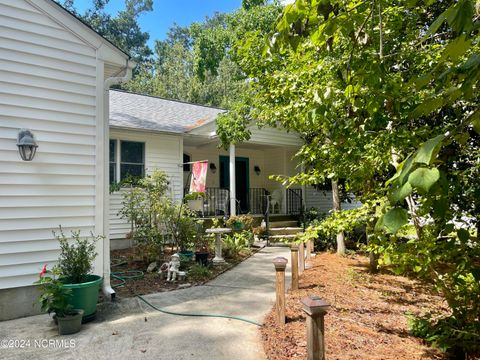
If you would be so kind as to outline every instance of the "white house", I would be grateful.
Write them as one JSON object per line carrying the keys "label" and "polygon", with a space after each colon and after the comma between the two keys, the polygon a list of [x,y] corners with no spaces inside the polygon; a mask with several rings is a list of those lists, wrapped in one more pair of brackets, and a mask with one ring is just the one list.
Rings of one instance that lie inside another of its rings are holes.
{"label": "white house", "polygon": [[[98,255],[94,265],[94,273],[104,277],[103,291],[107,296],[114,293],[110,286],[110,248],[123,245],[129,225],[117,215],[121,200],[121,192],[109,194],[109,181],[116,182],[128,174],[142,175],[156,168],[162,169],[169,175],[173,198],[180,201],[190,172],[181,163],[208,159],[207,196],[203,209],[204,216],[212,216],[248,212],[261,215],[265,210],[264,198],[268,190],[272,195],[272,212],[280,214],[296,214],[302,204],[330,209],[331,195],[308,188],[285,189],[280,183],[269,179],[269,175],[293,175],[298,169],[292,158],[302,142],[297,135],[270,128],[251,128],[252,136],[248,142],[230,147],[228,151],[219,149],[214,119],[225,110],[118,91],[109,90],[110,86],[129,80],[134,64],[128,56],[52,0],[0,0],[0,321],[36,313],[38,309],[31,306],[38,290],[32,285],[44,263],[53,265],[59,255],[59,244],[51,233],[61,225],[67,234],[72,230],[80,230],[85,236],[92,232],[106,237],[96,245]],[[17,146],[18,136],[22,129],[29,129],[39,147],[32,161],[24,161]]]}
{"label": "white house", "polygon": [[[0,320],[24,316],[38,311],[32,307],[35,289],[32,285],[43,264],[54,262],[58,256],[58,244],[51,232],[61,224],[67,233],[72,229],[79,229],[84,233],[104,234],[108,228],[108,175],[106,164],[108,160],[108,87],[129,78],[133,64],[127,55],[51,0],[0,0]],[[32,161],[22,161],[16,144],[19,131],[25,127],[33,133],[38,146],[36,154]],[[109,286],[109,237],[97,245],[97,258],[94,272],[105,277],[104,290],[107,294],[113,292]]]}
{"label": "white house", "polygon": [[[266,194],[270,193],[272,197],[271,213],[282,215],[298,215],[302,206],[306,208],[315,207],[326,213],[332,208],[332,197],[330,191],[318,191],[311,187],[294,186],[287,189],[280,182],[270,179],[271,175],[292,176],[300,170],[298,162],[293,159],[302,142],[297,134],[266,127],[261,129],[254,126],[250,127],[251,137],[246,143],[230,146],[228,151],[218,148],[219,142],[216,132],[215,118],[226,110],[115,90],[110,90],[110,182],[119,182],[130,174],[140,176],[155,169],[162,169],[169,176],[173,199],[180,201],[186,190],[190,167],[180,165],[186,162],[208,160],[206,199],[202,210],[204,216],[221,216],[238,212],[262,216],[266,209]],[[122,191],[111,194],[110,201],[110,234],[112,248],[124,247],[131,245],[125,236],[130,230],[130,225],[117,215],[121,207]],[[344,203],[345,208],[356,205]],[[237,179],[233,183],[230,179]]]}

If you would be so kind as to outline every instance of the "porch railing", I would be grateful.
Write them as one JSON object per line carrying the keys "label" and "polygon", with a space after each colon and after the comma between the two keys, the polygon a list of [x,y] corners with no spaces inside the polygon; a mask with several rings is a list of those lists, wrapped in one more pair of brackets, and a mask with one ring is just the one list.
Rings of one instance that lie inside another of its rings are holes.
{"label": "porch railing", "polygon": [[250,188],[249,191],[249,213],[254,214],[263,214],[266,212],[267,202],[267,190],[263,188]]}
{"label": "porch railing", "polygon": [[287,214],[292,215],[302,215],[303,211],[303,198],[302,189],[293,189],[289,188],[286,192],[286,204]]}
{"label": "porch railing", "polygon": [[218,216],[229,215],[230,201],[230,190],[216,187],[207,187],[205,192],[204,211],[204,216]]}

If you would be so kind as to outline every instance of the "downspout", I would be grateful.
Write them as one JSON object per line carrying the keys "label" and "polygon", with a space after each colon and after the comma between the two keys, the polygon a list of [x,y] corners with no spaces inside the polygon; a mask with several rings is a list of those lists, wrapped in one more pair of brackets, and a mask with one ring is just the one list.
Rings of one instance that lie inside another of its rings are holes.
{"label": "downspout", "polygon": [[105,237],[103,243],[103,285],[102,289],[104,294],[107,298],[110,297],[112,301],[115,299],[115,292],[111,286],[110,275],[110,249],[109,226],[109,200],[110,196],[109,187],[109,173],[107,170],[107,165],[109,162],[109,105],[109,90],[111,86],[121,84],[131,79],[132,71],[136,64],[132,60],[127,60],[125,67],[117,75],[124,71],[126,75],[107,78],[104,82],[104,147],[104,192],[103,225]]}

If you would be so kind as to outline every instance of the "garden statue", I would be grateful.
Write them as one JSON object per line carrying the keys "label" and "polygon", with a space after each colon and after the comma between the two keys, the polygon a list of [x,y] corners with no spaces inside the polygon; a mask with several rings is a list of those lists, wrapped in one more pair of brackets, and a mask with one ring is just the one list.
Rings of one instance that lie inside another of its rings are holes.
{"label": "garden statue", "polygon": [[178,273],[179,273],[180,263],[180,259],[179,254],[176,253],[171,256],[170,262],[166,263],[162,265],[161,270],[163,269],[168,270],[167,275],[167,281],[175,281]]}

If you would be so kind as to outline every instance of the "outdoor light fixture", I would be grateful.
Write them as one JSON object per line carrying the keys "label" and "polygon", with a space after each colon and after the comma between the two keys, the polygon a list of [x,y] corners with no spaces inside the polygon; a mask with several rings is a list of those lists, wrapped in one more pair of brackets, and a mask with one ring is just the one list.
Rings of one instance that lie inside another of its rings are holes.
{"label": "outdoor light fixture", "polygon": [[35,141],[33,133],[27,129],[21,129],[18,135],[17,144],[21,158],[25,161],[31,161],[34,157],[38,146]]}
{"label": "outdoor light fixture", "polygon": [[212,173],[215,174],[217,169],[216,165],[214,163],[210,163],[209,167]]}
{"label": "outdoor light fixture", "polygon": [[261,172],[261,170],[259,166],[257,165],[255,165],[254,168],[255,173],[259,176]]}

